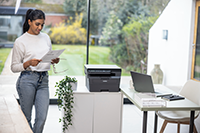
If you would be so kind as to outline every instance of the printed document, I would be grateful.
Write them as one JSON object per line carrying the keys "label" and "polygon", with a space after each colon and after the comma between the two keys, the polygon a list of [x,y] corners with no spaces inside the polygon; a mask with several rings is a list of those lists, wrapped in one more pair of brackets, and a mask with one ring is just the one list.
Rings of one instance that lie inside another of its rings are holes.
{"label": "printed document", "polygon": [[48,63],[52,61],[50,60],[57,58],[62,54],[65,49],[60,49],[62,50],[51,50],[44,55],[41,59],[42,60],[41,63],[45,63],[48,62]]}

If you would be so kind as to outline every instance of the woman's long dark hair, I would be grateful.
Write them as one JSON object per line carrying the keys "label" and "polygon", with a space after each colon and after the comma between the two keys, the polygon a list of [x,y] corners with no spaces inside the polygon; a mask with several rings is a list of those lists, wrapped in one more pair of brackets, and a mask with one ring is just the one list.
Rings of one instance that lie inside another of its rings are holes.
{"label": "woman's long dark hair", "polygon": [[29,19],[32,23],[33,20],[40,19],[45,19],[45,15],[43,11],[37,9],[33,10],[34,9],[31,9],[27,10],[24,24],[23,25],[23,33],[27,32],[28,31],[30,26],[29,27],[28,21]]}

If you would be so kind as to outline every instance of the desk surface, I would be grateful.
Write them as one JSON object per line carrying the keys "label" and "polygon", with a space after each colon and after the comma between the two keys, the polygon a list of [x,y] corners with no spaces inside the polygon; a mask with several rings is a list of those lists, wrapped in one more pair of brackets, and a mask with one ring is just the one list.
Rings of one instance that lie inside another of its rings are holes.
{"label": "desk surface", "polygon": [[[167,100],[167,104],[166,107],[143,107],[136,101],[135,97],[135,93],[139,93],[137,92],[132,88],[121,88],[122,93],[133,103],[142,111],[176,111],[174,110],[179,111],[179,110],[183,111],[200,110],[200,106],[196,104],[185,98],[184,100],[168,101]],[[170,90],[166,87],[162,85],[156,85],[154,86],[160,90],[165,90],[169,91]],[[171,92],[174,94],[175,94],[175,92]]]}
{"label": "desk surface", "polygon": [[0,95],[0,133],[32,133],[32,131],[23,113],[20,108],[19,104],[17,102],[16,97],[15,99],[14,95]]}

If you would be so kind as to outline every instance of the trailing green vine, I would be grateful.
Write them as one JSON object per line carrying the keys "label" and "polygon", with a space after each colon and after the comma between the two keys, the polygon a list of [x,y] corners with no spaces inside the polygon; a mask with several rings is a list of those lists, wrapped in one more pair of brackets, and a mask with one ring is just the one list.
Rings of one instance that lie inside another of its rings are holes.
{"label": "trailing green vine", "polygon": [[67,130],[69,126],[72,125],[72,116],[73,118],[72,111],[74,101],[73,92],[72,87],[71,89],[72,85],[69,83],[75,83],[77,82],[76,78],[71,78],[67,76],[65,78],[58,82],[57,81],[55,87],[57,87],[56,92],[56,96],[58,96],[58,104],[59,110],[63,109],[64,113],[64,116],[61,118],[59,118],[59,122],[63,122],[63,132],[65,132],[66,128]]}

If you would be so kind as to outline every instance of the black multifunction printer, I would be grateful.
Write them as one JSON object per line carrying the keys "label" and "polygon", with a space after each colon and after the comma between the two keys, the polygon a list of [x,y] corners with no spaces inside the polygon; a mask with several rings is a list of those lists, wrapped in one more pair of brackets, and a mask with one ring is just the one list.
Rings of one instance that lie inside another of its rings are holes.
{"label": "black multifunction printer", "polygon": [[112,92],[116,92],[120,91],[120,87],[119,89],[120,84],[121,72],[121,68],[115,65],[86,65],[84,66],[86,82],[86,86],[90,92],[100,92],[105,91]]}

